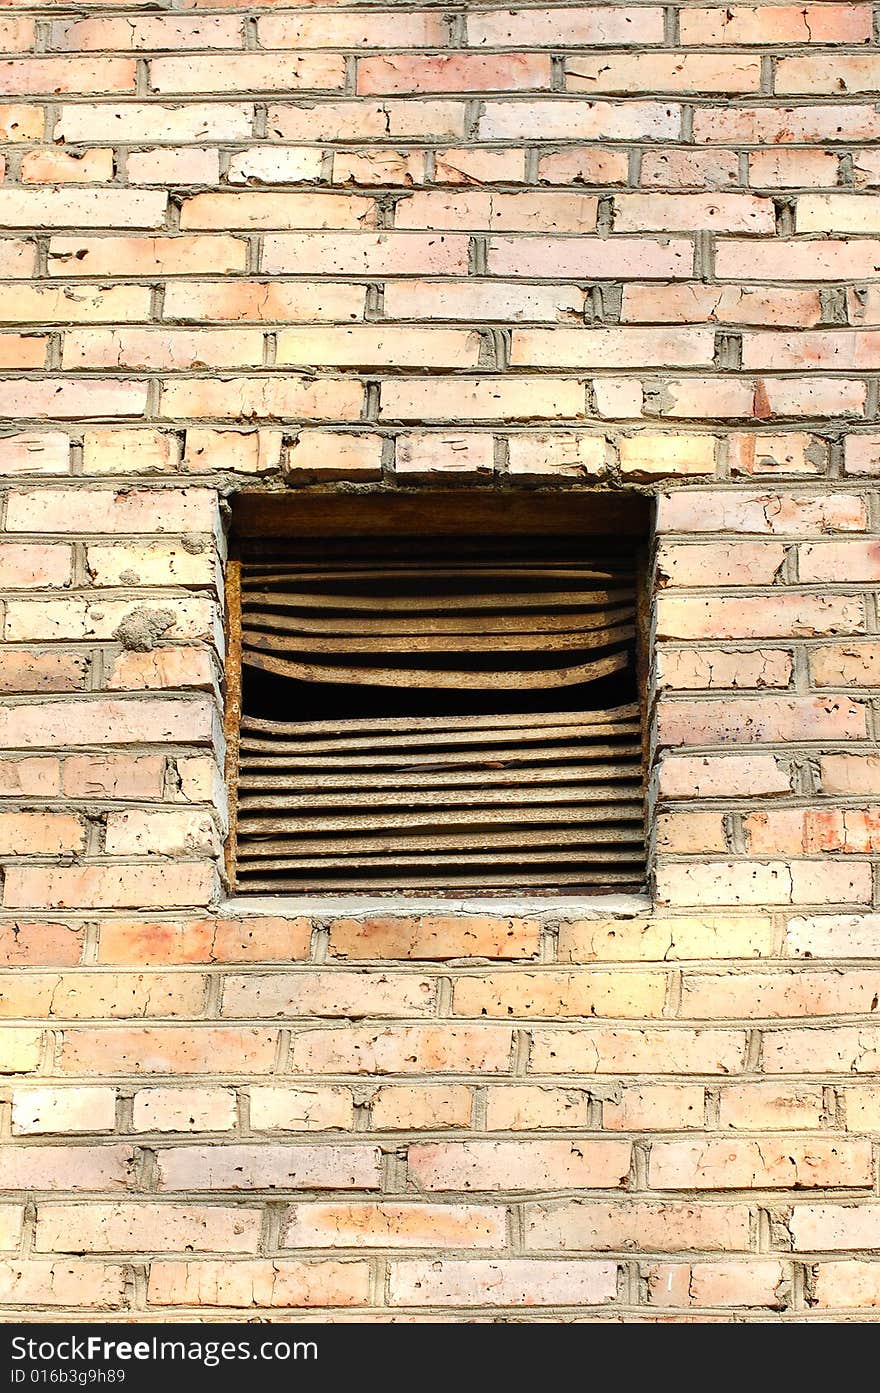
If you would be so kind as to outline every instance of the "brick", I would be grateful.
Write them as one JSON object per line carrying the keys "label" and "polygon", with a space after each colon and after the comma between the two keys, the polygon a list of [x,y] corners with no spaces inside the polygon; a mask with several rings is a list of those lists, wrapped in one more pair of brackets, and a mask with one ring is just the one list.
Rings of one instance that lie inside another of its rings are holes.
{"label": "brick", "polygon": [[683,1016],[700,1019],[766,1017],[834,1016],[871,1013],[872,1001],[880,988],[880,974],[871,971],[825,972],[799,970],[762,975],[755,973],[730,973],[720,976],[686,975],[683,982],[681,1012]]}
{"label": "brick", "polygon": [[880,686],[880,644],[871,641],[853,642],[823,645],[810,652],[809,660],[811,679],[816,686]]}
{"label": "brick", "polygon": [[292,233],[271,234],[264,239],[263,270],[270,272],[297,270],[306,264],[312,274],[331,274],[376,276],[419,273],[424,274],[463,274],[467,273],[468,239],[461,234],[436,235],[404,232],[352,233],[315,232],[307,235]]}
{"label": "brick", "polygon": [[838,158],[835,152],[819,150],[795,150],[780,148],[753,152],[748,155],[749,183],[753,187],[768,188],[836,187],[837,183]]}
{"label": "brick", "polygon": [[366,1248],[381,1247],[402,1248],[503,1249],[506,1245],[506,1217],[503,1208],[464,1204],[436,1204],[387,1200],[382,1202],[333,1202],[317,1204],[303,1203],[292,1205],[282,1231],[282,1248]]}
{"label": "brick", "polygon": [[46,191],[31,189],[0,189],[0,226],[12,228],[42,225],[49,227],[69,227],[88,226],[130,228],[157,228],[162,225],[167,201],[165,193],[110,189],[71,188]]}
{"label": "brick", "polygon": [[841,1090],[846,1130],[850,1132],[875,1132],[880,1130],[880,1089],[870,1085],[858,1085]]}
{"label": "brick", "polygon": [[90,1310],[118,1310],[124,1305],[126,1273],[122,1265],[73,1260],[55,1262],[24,1259],[0,1263],[0,1303],[6,1306],[22,1306],[27,1310],[35,1305],[53,1308],[76,1306]]}
{"label": "brick", "polygon": [[302,483],[328,479],[380,479],[382,472],[382,437],[315,430],[302,430],[295,436],[285,450],[283,465],[285,478],[292,483]]}
{"label": "brick", "polygon": [[253,1307],[283,1308],[364,1306],[369,1302],[370,1266],[363,1262],[302,1262],[275,1258],[230,1264],[223,1261],[155,1261],[151,1265],[147,1291],[147,1304],[160,1307],[185,1306],[212,1306],[245,1309]]}
{"label": "brick", "polygon": [[137,1163],[135,1147],[125,1144],[110,1144],[91,1146],[29,1145],[23,1143],[7,1149],[0,1159],[0,1177],[5,1190],[122,1191],[132,1187],[136,1178]]}
{"label": "brick", "polygon": [[61,105],[52,135],[54,140],[72,143],[118,140],[123,130],[128,142],[139,144],[198,141],[209,135],[214,141],[241,141],[251,138],[253,126],[253,105],[248,103],[172,104],[162,105],[152,101],[121,104],[104,103],[93,105],[77,104]]}
{"label": "brick", "polygon": [[584,293],[576,288],[564,286],[521,285],[515,282],[422,281],[422,280],[388,282],[385,293],[385,314],[393,319],[423,318],[433,320],[506,320],[556,323],[575,322],[583,317]]}
{"label": "brick", "polygon": [[409,1177],[415,1185],[426,1191],[444,1190],[485,1191],[529,1190],[547,1186],[554,1188],[615,1188],[623,1183],[629,1168],[630,1143],[619,1140],[585,1141],[490,1141],[418,1143],[409,1147]]}
{"label": "brick", "polygon": [[261,1219],[260,1209],[239,1207],[227,1208],[141,1201],[137,1203],[91,1204],[87,1207],[76,1207],[64,1204],[39,1204],[34,1251],[67,1253],[178,1252],[201,1252],[256,1253],[259,1242]]}
{"label": "brick", "polygon": [[283,961],[302,959],[308,956],[311,937],[311,921],[304,918],[287,919],[266,916],[192,921],[110,919],[102,922],[98,961],[107,964],[143,964],[218,962]]}
{"label": "brick", "polygon": [[568,330],[557,327],[551,329],[513,329],[511,366],[625,367],[635,361],[646,367],[679,365],[706,366],[712,361],[714,350],[714,335],[700,328],[681,329],[625,328]]}
{"label": "brick", "polygon": [[716,442],[714,436],[672,436],[642,434],[623,438],[619,443],[619,459],[621,471],[625,475],[650,478],[670,474],[678,477],[713,473]]}
{"label": "brick", "polygon": [[847,437],[844,443],[845,455],[845,473],[850,474],[874,474],[880,472],[880,436],[872,434],[860,434]]}
{"label": "brick", "polygon": [[[395,185],[407,187],[425,182],[425,157],[421,152],[407,153],[395,151],[371,150],[363,153],[342,151],[335,152],[333,158],[332,181],[334,185],[349,184],[360,187]],[[321,156],[321,151],[317,148],[307,153]]]}
{"label": "brick", "polygon": [[360,383],[331,380],[298,380],[294,378],[260,377],[255,374],[246,378],[170,379],[162,387],[160,414],[165,419],[184,418],[201,419],[212,418],[233,420],[237,425],[242,419],[273,421],[290,417],[303,419],[357,421],[362,413],[364,390]]}
{"label": "brick", "polygon": [[754,279],[771,278],[786,281],[835,281],[839,279],[870,279],[876,275],[880,250],[876,240],[868,239],[852,240],[828,238],[813,241],[775,240],[772,247],[744,239],[720,238],[716,253],[716,275],[722,279]]}
{"label": "brick", "polygon": [[466,132],[466,104],[463,99],[443,101],[428,99],[412,101],[390,98],[379,101],[351,100],[323,101],[318,105],[269,105],[267,117],[269,139],[282,139],[297,142],[350,141],[354,135],[363,141],[377,137],[385,141],[407,138],[448,141],[464,139]]}
{"label": "brick", "polygon": [[181,229],[275,228],[368,228],[376,225],[375,204],[369,199],[337,193],[292,193],[237,192],[198,194],[185,200],[181,208]]}
{"label": "brick", "polygon": [[764,1070],[769,1073],[792,1072],[795,1068],[804,1073],[812,1073],[828,1071],[848,1073],[866,1073],[875,1068],[878,1055],[878,1037],[873,1027],[842,1026],[815,1030],[795,1029],[768,1032],[764,1041]]}
{"label": "brick", "polygon": [[163,235],[150,238],[54,237],[50,239],[48,266],[50,274],[81,275],[157,275],[166,276],[219,273],[245,270],[248,246],[242,237],[218,235],[172,236]]}
{"label": "brick", "polygon": [[65,1072],[90,1074],[103,1072],[144,1073],[212,1073],[216,1070],[237,1073],[270,1072],[274,1061],[278,1032],[262,1028],[208,1027],[200,1029],[172,1026],[161,1028],[120,1027],[105,1030],[78,1028],[65,1030],[60,1066]]}
{"label": "brick", "polygon": [[487,435],[409,434],[398,436],[395,443],[395,472],[407,476],[426,476],[452,472],[493,474],[494,470],[494,439]]}
{"label": "brick", "polygon": [[[523,181],[525,165],[525,151],[517,149],[502,150],[457,148],[435,152],[435,182],[454,185],[479,184],[497,182],[514,183]],[[338,156],[334,161],[334,179],[339,161]]]}
{"label": "brick", "polygon": [[154,495],[148,491],[96,489],[79,490],[51,489],[10,494],[8,502],[7,530],[11,532],[110,533],[214,532],[218,525],[216,499],[210,490],[191,489],[169,490],[163,493],[161,512],[156,512]]}
{"label": "brick", "polygon": [[570,92],[642,94],[693,92],[704,93],[757,93],[760,89],[760,57],[753,55],[723,55],[665,54],[647,52],[622,55],[580,55],[567,59],[565,87]]}
{"label": "brick", "polygon": [[276,362],[281,366],[307,367],[316,366],[351,368],[423,367],[430,368],[476,367],[479,361],[481,342],[476,332],[451,329],[420,330],[394,326],[378,328],[364,325],[340,328],[285,328],[278,331]]}
{"label": "brick", "polygon": [[119,17],[100,15],[73,20],[59,20],[51,23],[51,47],[68,51],[128,50],[241,48],[241,26],[236,16],[204,16],[131,14]]}
{"label": "brick", "polygon": [[220,1015],[235,1017],[365,1017],[405,1017],[434,1015],[436,1007],[436,987],[430,978],[410,975],[392,980],[382,971],[342,972],[337,968],[330,971],[317,971],[268,975],[228,975],[225,979]]}
{"label": "brick", "polygon": [[404,1085],[388,1084],[377,1088],[370,1100],[372,1129],[377,1130],[416,1129],[434,1130],[449,1127],[466,1127],[470,1124],[473,1106],[473,1096],[470,1088],[462,1085]]}
{"label": "brick", "polygon": [[131,185],[170,184],[183,185],[212,184],[218,183],[220,176],[219,153],[216,149],[189,147],[174,149],[160,147],[141,151],[128,151],[125,168]]}
{"label": "brick", "polygon": [[694,127],[695,144],[710,143],[756,145],[819,143],[827,141],[868,141],[876,139],[878,124],[876,114],[859,105],[823,104],[818,106],[727,108],[723,110],[702,108],[695,112]]}
{"label": "brick", "polygon": [[594,231],[596,226],[597,199],[580,193],[554,192],[487,193],[475,191],[442,193],[426,191],[406,196],[395,208],[395,227],[412,229],[424,228],[489,230],[494,231],[530,230],[537,220],[546,233],[586,233]]}
{"label": "brick", "polygon": [[728,1085],[720,1090],[719,1126],[723,1129],[754,1131],[771,1130],[798,1130],[824,1127],[828,1123],[822,1089],[812,1085],[778,1085],[774,1083],[745,1083]]}
{"label": "brick", "polygon": [[133,1125],[137,1132],[178,1132],[227,1131],[235,1127],[237,1116],[236,1098],[233,1090],[220,1088],[160,1087],[136,1090],[133,1100]]}
{"label": "brick", "polygon": [[608,451],[605,437],[582,433],[555,432],[551,433],[517,433],[507,437],[509,473],[520,478],[552,476],[579,478],[594,478],[604,473],[608,467]]}
{"label": "brick", "polygon": [[880,1302],[880,1270],[874,1261],[854,1259],[835,1262],[815,1264],[813,1270],[813,1298],[818,1309],[834,1309],[840,1307],[860,1307],[875,1308]]}
{"label": "brick", "polygon": [[511,1031],[501,1027],[485,1025],[437,1025],[336,1027],[318,1030],[296,1029],[292,1044],[290,1070],[295,1073],[349,1073],[374,1074],[431,1072],[506,1072],[509,1066]]}
{"label": "brick", "polygon": [[597,184],[627,183],[628,164],[625,152],[592,147],[580,148],[573,146],[568,149],[548,154],[538,154],[538,179],[540,183],[565,185],[574,183]]}
{"label": "brick", "polygon": [[721,5],[689,9],[682,15],[681,42],[685,44],[733,44],[774,45],[782,43],[852,43],[867,42],[871,36],[870,17],[867,7],[861,4],[809,4],[803,5],[775,5],[771,8],[755,5],[725,7]]}
{"label": "brick", "polygon": [[[200,649],[179,647],[175,648],[155,649],[149,653],[124,653],[114,660],[106,676],[107,690],[162,690],[192,687],[206,689],[212,689],[216,679],[214,665],[208,652]],[[203,842],[211,846],[215,843],[216,835],[207,822],[203,824]]]}
{"label": "brick", "polygon": [[852,916],[831,915],[799,917],[789,920],[786,928],[785,949],[787,956],[809,958],[815,957],[844,958],[858,957],[873,958],[880,956],[880,917],[866,913]]}
{"label": "brick", "polygon": [[743,860],[690,865],[665,863],[658,873],[658,897],[661,903],[692,906],[816,904],[869,904],[871,895],[869,869],[866,865],[843,865],[818,861],[769,861]]}
{"label": "brick", "polygon": [[244,54],[200,56],[193,55],[156,57],[149,60],[150,82],[154,91],[164,94],[195,94],[210,92],[237,95],[242,89],[256,92],[342,90],[345,79],[345,64],[342,55],[307,54],[292,56],[286,54],[249,52]]}
{"label": "brick", "polygon": [[60,793],[61,767],[59,760],[49,757],[37,757],[8,760],[0,760],[0,795],[5,796],[12,794],[32,796],[52,796]]}
{"label": "brick", "polygon": [[457,1306],[477,1303],[502,1306],[566,1305],[570,1306],[599,1305],[612,1301],[616,1296],[617,1268],[614,1262],[589,1262],[541,1261],[528,1259],[460,1262],[439,1259],[431,1262],[424,1260],[392,1262],[389,1291],[392,1304],[420,1306]]}
{"label": "brick", "polygon": [[663,41],[662,11],[658,8],[639,8],[618,6],[579,8],[557,8],[489,11],[472,16],[468,31],[469,42],[476,47],[502,44],[568,46],[582,46],[628,44],[656,44]]}
{"label": "brick", "polygon": [[[668,149],[646,149],[643,154],[641,168],[641,185],[649,187],[709,189],[724,189],[739,185],[738,161],[734,152],[672,148]],[[619,182],[626,182],[626,176]]]}
{"label": "brick", "polygon": [[182,862],[172,866],[142,866],[85,867],[81,869],[10,867],[7,874],[4,893],[4,907],[13,909],[28,908],[64,909],[76,906],[83,908],[144,908],[175,905],[203,905],[211,899],[215,889],[215,873],[208,863]]}
{"label": "brick", "polygon": [[473,53],[457,53],[443,56],[421,56],[367,57],[359,60],[357,70],[357,92],[364,95],[445,92],[478,92],[551,90],[551,63],[549,55],[522,53],[494,53],[489,57]]}
{"label": "brick", "polygon": [[540,920],[478,916],[433,916],[417,918],[397,916],[339,919],[330,923],[330,950],[334,957],[363,959],[414,959],[437,960],[460,957],[476,957],[514,959],[536,957],[541,935]]}
{"label": "brick", "polygon": [[657,609],[657,632],[661,639],[717,639],[811,637],[864,631],[865,619],[860,597],[834,596],[817,596],[810,591],[776,596],[771,609],[763,597],[740,596],[706,597],[691,595],[680,596],[668,593],[659,598]]}
{"label": "brick", "polygon": [[89,58],[78,56],[41,56],[0,61],[0,88],[9,95],[88,93],[103,94],[134,93],[136,86],[136,65],[132,59],[111,57]]}
{"label": "brick", "polygon": [[104,183],[112,179],[115,171],[113,149],[104,147],[87,150],[80,153],[70,153],[59,150],[44,149],[28,151],[23,155],[20,168],[21,182],[27,184]]}
{"label": "brick", "polygon": [[662,581],[678,586],[701,586],[709,572],[718,586],[759,585],[773,584],[787,556],[786,548],[782,543],[737,541],[730,543],[700,542],[677,543],[661,539],[658,554],[658,570]]}
{"label": "brick", "polygon": [[378,1148],[363,1143],[344,1145],[282,1145],[263,1142],[259,1144],[238,1144],[221,1147],[177,1146],[163,1149],[158,1153],[159,1191],[194,1190],[215,1190],[336,1189],[378,1189],[380,1182]]}
{"label": "brick", "polygon": [[586,418],[586,383],[572,379],[544,377],[463,378],[388,380],[381,385],[380,420],[420,421],[425,418],[441,421],[457,421],[463,414],[472,420],[568,420]]}
{"label": "brick", "polygon": [[560,960],[566,962],[590,962],[663,961],[712,958],[769,957],[772,938],[770,916],[752,915],[714,916],[710,913],[691,917],[670,918],[654,915],[651,919],[613,920],[579,919],[565,920],[560,924],[558,948]]}
{"label": "brick", "polygon": [[749,1212],[747,1206],[730,1204],[705,1205],[670,1201],[650,1202],[630,1197],[623,1201],[551,1200],[527,1204],[525,1211],[525,1241],[527,1250],[597,1251],[636,1251],[650,1249],[678,1251],[691,1249],[728,1251],[747,1250],[749,1246]]}
{"label": "brick", "polygon": [[130,810],[108,814],[104,850],[111,855],[163,855],[192,856],[216,852],[218,848],[217,830],[209,813],[194,811],[147,811]]}
{"label": "brick", "polygon": [[116,1124],[116,1089],[107,1086],[85,1087],[78,1086],[65,1088],[47,1087],[16,1090],[12,1101],[12,1130],[15,1135],[26,1135],[113,1132]]}
{"label": "brick", "polygon": [[35,543],[0,543],[0,584],[5,589],[28,589],[46,586],[63,588],[70,583],[72,576],[70,548],[63,545],[46,545]]}
{"label": "brick", "polygon": [[29,432],[0,439],[0,475],[9,476],[35,474],[40,475],[66,474],[69,470],[69,438],[64,432]]}
{"label": "brick", "polygon": [[636,1028],[591,1027],[576,1029],[542,1027],[534,1030],[529,1068],[534,1073],[599,1073],[624,1074],[649,1072],[658,1073],[737,1073],[743,1066],[745,1036],[743,1030],[692,1029],[684,1027],[665,1029],[652,1027]]}
{"label": "brick", "polygon": [[455,1015],[479,1017],[596,1016],[649,1018],[661,1015],[666,992],[666,976],[659,973],[620,976],[616,974],[558,972],[544,971],[537,972],[508,971],[478,976],[461,976],[454,982],[452,1010]]}
{"label": "brick", "polygon": [[705,1090],[698,1085],[645,1084],[622,1087],[618,1097],[604,1099],[602,1106],[602,1123],[605,1130],[621,1131],[638,1130],[659,1131],[701,1128],[704,1124],[705,1102]]}
{"label": "brick", "polygon": [[35,652],[31,650],[13,649],[3,653],[3,667],[0,673],[0,691],[11,693],[35,693],[77,691],[85,687],[89,663],[85,656],[60,652]]}
{"label": "brick", "polygon": [[44,109],[37,105],[12,105],[2,104],[0,108],[0,135],[4,140],[18,142],[40,140],[44,133]]}
{"label": "brick", "polygon": [[832,740],[865,737],[865,710],[861,704],[841,698],[774,697],[728,700],[718,706],[684,701],[668,702],[660,710],[660,738],[662,743],[670,745],[782,742],[794,740]]}
{"label": "brick", "polygon": [[439,16],[429,12],[372,11],[364,13],[334,13],[331,26],[322,16],[300,12],[260,17],[257,26],[260,43],[269,48],[314,48],[343,46],[347,48],[408,47],[438,47],[444,45],[446,32]]}
{"label": "brick", "polygon": [[99,973],[81,972],[61,975],[33,974],[19,972],[15,989],[0,979],[0,1014],[5,1016],[22,1014],[68,1018],[148,1016],[184,1016],[201,1014],[204,1005],[206,980],[196,975],[129,974],[116,976]]}
{"label": "brick", "polygon": [[78,963],[82,956],[84,932],[82,924],[47,923],[22,921],[20,917],[11,922],[0,923],[0,962],[3,966],[28,965],[66,966]]}
{"label": "brick", "polygon": [[543,236],[528,239],[496,236],[490,239],[488,246],[488,268],[491,275],[555,278],[564,277],[647,277],[655,279],[687,279],[691,273],[693,250],[691,242],[680,239],[666,238],[654,240],[634,238],[592,239],[585,237],[574,240]]}
{"label": "brick", "polygon": [[766,1260],[752,1260],[739,1262],[704,1262],[689,1264],[662,1263],[648,1266],[645,1271],[649,1304],[663,1307],[696,1306],[735,1308],[768,1307],[772,1309],[785,1308],[790,1297],[793,1282],[787,1267],[778,1261]]}
{"label": "brick", "polygon": [[275,321],[309,322],[316,321],[351,321],[363,318],[365,290],[363,286],[325,283],[254,281],[238,279],[225,282],[171,281],[166,288],[164,316],[168,320]]}
{"label": "brick", "polygon": [[302,1089],[265,1086],[250,1088],[250,1123],[254,1130],[303,1132],[350,1129],[354,1121],[354,1106],[351,1091],[343,1087],[307,1088]]}
{"label": "brick", "polygon": [[0,413],[20,419],[61,420],[94,415],[137,417],[145,410],[148,388],[145,383],[119,381],[95,378],[62,382],[48,378],[40,380],[16,379],[9,378],[0,383]]}
{"label": "brick", "polygon": [[793,669],[793,661],[790,652],[766,650],[728,652],[724,650],[702,648],[698,650],[664,650],[658,653],[658,687],[679,690],[698,690],[769,688],[785,688],[790,685]]}
{"label": "brick", "polygon": [[728,458],[732,475],[821,475],[827,467],[825,442],[807,433],[790,431],[777,436],[754,434],[730,437],[728,441]]}
{"label": "brick", "polygon": [[870,1187],[872,1168],[869,1146],[866,1142],[812,1137],[807,1142],[789,1137],[783,1139],[767,1136],[758,1140],[736,1138],[702,1139],[695,1141],[657,1141],[653,1144],[649,1168],[649,1183],[661,1190],[690,1189],[807,1188]]}
{"label": "brick", "polygon": [[90,797],[99,796],[141,798],[157,797],[161,791],[165,772],[165,759],[160,755],[104,755],[69,756],[64,762],[62,774],[62,785],[65,795],[73,797]]}
{"label": "brick", "polygon": [[490,1131],[514,1131],[571,1126],[582,1127],[587,1125],[590,1099],[588,1093],[574,1089],[564,1089],[524,1084],[511,1084],[489,1088],[487,1095],[486,1124]]}
{"label": "brick", "polygon": [[83,433],[83,471],[89,475],[114,474],[167,473],[177,471],[180,463],[179,441],[172,435],[151,430],[123,429],[89,430]]}

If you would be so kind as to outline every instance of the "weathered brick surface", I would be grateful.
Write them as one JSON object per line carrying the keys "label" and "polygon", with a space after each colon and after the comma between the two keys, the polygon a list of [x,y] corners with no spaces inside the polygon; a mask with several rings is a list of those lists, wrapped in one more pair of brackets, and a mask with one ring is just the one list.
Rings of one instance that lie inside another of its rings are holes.
{"label": "weathered brick surface", "polygon": [[[865,0],[657,4],[274,0],[20,0],[0,22],[0,833],[0,1303],[9,1319],[271,1318],[825,1321],[880,1319],[877,1139],[880,1134],[880,496],[880,115],[876,19]],[[640,489],[656,499],[650,679],[649,886],[634,903],[524,904],[512,880],[510,904],[227,904],[222,707],[226,501],[240,489],[428,488],[529,489],[538,516],[544,488]]]}

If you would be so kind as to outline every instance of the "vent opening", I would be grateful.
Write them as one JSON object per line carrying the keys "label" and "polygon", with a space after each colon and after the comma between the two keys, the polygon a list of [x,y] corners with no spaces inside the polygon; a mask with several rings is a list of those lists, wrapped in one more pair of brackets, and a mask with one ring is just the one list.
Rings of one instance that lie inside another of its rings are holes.
{"label": "vent opening", "polygon": [[239,539],[231,607],[232,660],[240,659],[240,718],[234,731],[231,775],[236,813],[230,847],[230,871],[238,894],[340,893],[539,894],[640,890],[645,878],[645,853],[639,592],[642,563],[638,536],[560,531],[553,535],[376,533]]}

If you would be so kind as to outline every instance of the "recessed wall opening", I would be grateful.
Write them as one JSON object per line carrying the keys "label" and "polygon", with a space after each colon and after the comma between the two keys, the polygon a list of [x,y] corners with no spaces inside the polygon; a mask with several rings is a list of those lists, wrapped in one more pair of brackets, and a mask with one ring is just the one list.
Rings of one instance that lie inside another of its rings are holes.
{"label": "recessed wall opening", "polygon": [[230,885],[239,894],[539,895],[638,891],[645,880],[644,775],[644,580],[648,509],[643,497],[623,494],[490,495],[424,493],[414,496],[241,496],[236,507],[228,597],[230,660],[227,724],[232,825],[228,853]]}

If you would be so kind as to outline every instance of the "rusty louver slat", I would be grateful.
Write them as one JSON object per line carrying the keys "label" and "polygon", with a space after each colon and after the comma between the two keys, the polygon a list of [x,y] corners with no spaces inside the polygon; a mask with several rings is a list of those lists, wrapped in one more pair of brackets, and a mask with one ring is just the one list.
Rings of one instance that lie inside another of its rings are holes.
{"label": "rusty louver slat", "polygon": [[[443,544],[416,539],[389,547],[337,540],[320,549],[314,542],[254,548],[241,564],[241,643],[244,689],[237,776],[236,888],[245,893],[351,890],[457,892],[639,887],[644,877],[644,845],[641,722],[634,696],[635,576],[631,553],[606,541]],[[327,691],[344,714],[318,720]],[[250,687],[263,692],[262,700],[248,701]]]}

